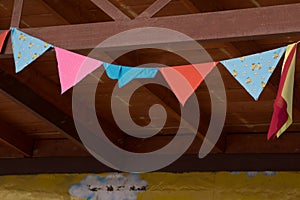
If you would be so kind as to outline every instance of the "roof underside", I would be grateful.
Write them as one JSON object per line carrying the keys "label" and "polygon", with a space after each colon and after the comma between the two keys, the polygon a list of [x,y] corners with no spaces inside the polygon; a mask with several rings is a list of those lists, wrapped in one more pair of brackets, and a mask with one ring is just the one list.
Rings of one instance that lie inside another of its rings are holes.
{"label": "roof underside", "polygon": [[[137,1],[133,0],[66,0],[62,1],[50,0],[24,0],[22,12],[20,10],[22,1],[14,6],[12,0],[0,0],[0,30],[7,30],[12,25],[19,26],[21,30],[57,46],[86,55],[102,41],[113,35],[129,29],[149,26],[167,28],[181,32],[197,40],[215,61],[242,56],[284,46],[300,40],[300,0],[218,0],[214,1],[194,0],[156,0]],[[56,60],[54,51],[49,51],[20,73],[15,74],[9,39],[4,52],[0,57],[0,163],[0,174],[17,173],[64,172],[96,172],[110,170],[94,160],[82,145],[76,131],[72,116],[72,89],[61,96]],[[204,81],[196,91],[201,113],[200,125],[194,142],[184,156],[165,170],[170,171],[239,170],[300,170],[300,137],[299,133],[300,127],[300,54],[297,55],[294,94],[294,118],[293,123],[283,136],[276,140],[268,141],[266,139],[280,77],[280,66],[276,69],[258,101],[255,101],[225,69],[222,65],[218,65],[226,89],[227,99],[227,114],[223,131],[218,143],[206,159],[198,160],[197,155],[206,132],[211,114],[211,102],[208,89]],[[104,72],[99,83],[95,97],[95,105],[99,121],[109,137],[116,145],[134,152],[149,152],[160,148],[172,140],[177,131],[181,120],[180,105],[171,90],[155,84],[148,84],[140,87],[132,96],[128,105],[132,119],[139,125],[144,126],[150,123],[149,108],[156,103],[166,107],[167,119],[163,129],[156,135],[147,139],[137,139],[120,131],[113,118],[110,104],[113,90],[117,82],[108,78]],[[114,47],[109,46],[95,51],[89,56],[120,65],[137,66],[149,63],[159,63],[170,66],[190,64],[177,54],[187,54],[200,63],[208,61],[205,54],[186,41],[170,41],[166,43],[148,44],[146,40],[144,44],[119,44]],[[88,94],[94,84],[89,78],[80,87]],[[188,135],[194,127],[186,126],[184,130]],[[172,53],[158,48],[167,46]],[[157,115],[154,121],[164,120]],[[121,103],[125,96],[118,96]],[[129,118],[118,116],[125,121]],[[138,49],[138,45],[142,45],[144,49]],[[74,162],[75,167],[68,164]],[[130,52],[123,54],[129,48]]]}

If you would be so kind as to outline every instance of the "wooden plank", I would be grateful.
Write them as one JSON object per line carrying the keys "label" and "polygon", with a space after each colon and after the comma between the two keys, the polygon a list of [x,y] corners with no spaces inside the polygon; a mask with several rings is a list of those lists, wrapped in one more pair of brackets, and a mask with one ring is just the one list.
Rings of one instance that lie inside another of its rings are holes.
{"label": "wooden plank", "polygon": [[68,139],[50,139],[44,140],[35,140],[34,149],[32,157],[52,157],[71,156],[69,157],[78,156],[76,157],[85,156],[90,156],[89,152],[83,148],[79,148],[78,146]]}
{"label": "wooden plank", "polygon": [[151,18],[153,16],[169,3],[172,0],[157,0],[145,10],[137,17],[136,18],[136,19],[143,18]]}
{"label": "wooden plank", "polygon": [[[174,137],[174,133],[173,135],[157,135],[153,137],[145,139],[141,139],[130,137],[125,139],[124,149],[134,152],[141,153],[151,152],[159,149],[163,147],[169,143]],[[185,153],[185,154],[198,155],[201,146],[203,141],[198,138],[195,138],[193,142],[190,146]],[[190,137],[189,133],[185,133],[187,134],[182,134],[178,136],[183,140],[187,137]],[[214,148],[211,153],[220,153],[220,149],[216,148]],[[175,153],[178,151],[178,147],[173,147],[175,148],[171,151]]]}
{"label": "wooden plank", "polygon": [[0,72],[1,81],[0,82],[0,87],[1,91],[10,97],[16,100],[16,102],[22,105],[26,108],[32,111],[37,114],[45,120],[56,127],[73,141],[79,145],[82,146],[80,139],[76,132],[76,130],[74,126],[73,119],[53,105],[44,99],[39,96],[28,87],[15,78],[11,76],[1,69]]}
{"label": "wooden plank", "polygon": [[[152,88],[148,86],[144,86],[150,93],[154,95],[158,98],[160,99],[162,105],[171,112],[174,117],[191,131],[191,132],[196,133],[197,138],[202,142],[205,138],[205,134],[204,134],[200,131],[191,125],[187,120],[181,117],[180,112],[180,110],[178,113],[177,109],[174,109],[174,101],[171,101],[169,98],[167,101],[166,97],[164,100],[160,95],[157,94],[163,94],[162,92]],[[202,112],[202,117],[200,121],[200,129],[201,131],[201,127],[203,132],[204,127],[208,126],[207,118],[205,117],[203,117],[203,113]],[[220,153],[224,151],[224,146],[217,146],[222,143],[217,144],[213,147],[213,151],[219,152]]]}
{"label": "wooden plank", "polygon": [[268,153],[300,153],[300,133],[287,133],[283,134],[280,138],[268,141],[267,138],[267,133],[263,134],[227,134],[227,144],[226,153],[261,153],[259,154]]}
{"label": "wooden plank", "polygon": [[[22,76],[19,76],[13,72],[13,67],[9,67],[9,62],[4,63],[0,72],[0,89],[6,94],[16,100],[16,102],[32,111],[56,128],[63,134],[82,148],[84,148],[78,135],[72,116],[72,101],[70,92],[63,95],[61,95],[57,86],[34,70],[32,69],[28,70],[24,70]],[[107,132],[111,139],[121,146],[122,144],[122,135],[119,135],[119,130],[108,124],[107,120],[102,118],[102,128]],[[93,130],[85,124],[81,124],[88,129],[85,130],[93,133]],[[86,113],[87,108],[83,103],[82,105],[83,113]],[[36,61],[33,65],[38,64]]]}
{"label": "wooden plank", "polygon": [[[182,172],[190,172],[195,171],[199,172],[204,171],[208,172],[217,171],[264,171],[268,170],[273,171],[298,171],[300,167],[300,154],[212,154],[200,160],[197,155],[185,155],[170,165],[157,171],[168,172],[173,172],[177,173]],[[93,173],[110,172],[114,170],[102,164],[93,157],[55,157],[51,158],[42,158],[0,159],[0,175],[13,175],[30,174],[53,173]]]}
{"label": "wooden plank", "polygon": [[23,158],[24,156],[24,154],[23,154],[18,151],[17,151],[13,148],[7,145],[2,143],[1,141],[0,143],[0,158]]}
{"label": "wooden plank", "polygon": [[101,9],[113,19],[116,21],[127,21],[131,19],[121,11],[110,2],[111,1],[105,0],[91,0],[93,3]]}
{"label": "wooden plank", "polygon": [[[206,129],[208,125],[208,121],[206,117],[202,117],[200,121],[200,127],[195,128],[190,122],[182,117],[180,113],[178,101],[177,100],[173,101],[169,98],[164,98],[167,96],[173,96],[173,94],[165,95],[168,94],[169,90],[166,91],[165,88],[161,87],[150,87],[147,85],[143,87],[144,91],[154,97],[158,102],[158,104],[162,105],[170,115],[180,123],[182,123],[182,126],[188,129],[190,134],[191,133],[195,133],[197,138],[201,142],[203,142],[205,138],[205,134],[201,132],[201,131],[206,130]],[[221,141],[221,138],[217,144],[210,144],[213,145],[212,151],[218,152],[219,153],[223,152],[225,147],[225,143]],[[125,58],[127,62],[131,62],[131,65],[135,66],[139,64],[140,64],[139,59],[133,59],[129,60]],[[109,60],[113,60],[107,55]],[[203,113],[200,115],[202,116],[205,114]],[[207,139],[208,144],[209,143],[209,139]],[[165,125],[166,126],[168,122],[168,120]],[[199,129],[201,130],[200,132]]]}
{"label": "wooden plank", "polygon": [[[77,49],[87,49],[96,47],[102,41],[113,35],[126,30],[147,26],[167,28],[184,33],[198,41],[230,41],[265,38],[266,36],[270,37],[288,36],[300,34],[300,2],[299,4],[274,6],[258,8],[254,8],[239,10],[223,11],[215,13],[203,13],[180,16],[163,17],[157,18],[132,20],[127,23],[116,22],[96,23],[90,24],[72,25],[53,27],[31,28],[22,29],[23,31],[40,38],[48,42],[60,47],[72,50]],[[118,48],[139,45],[153,45],[153,41],[143,40],[137,40],[124,43],[119,41],[115,44],[111,44],[105,47],[118,47]],[[183,39],[176,38],[176,40],[163,37],[156,41],[157,44],[184,42]],[[11,47],[8,47],[5,52],[11,54]],[[214,23],[207,24],[208,21],[213,21]],[[147,38],[146,33],[142,38]],[[236,27],[237,23],[239,26],[238,30]]]}
{"label": "wooden plank", "polygon": [[112,21],[112,19],[103,12],[95,5],[92,2],[84,0],[79,0],[75,1],[71,0],[58,1],[54,0],[39,0],[49,7],[49,8],[53,10],[51,12],[55,13],[55,12],[63,18],[65,19],[67,24],[77,24],[92,23],[97,22]]}
{"label": "wooden plank", "polygon": [[12,16],[11,21],[11,27],[19,27],[22,13],[23,4],[23,0],[14,0],[14,4]]}
{"label": "wooden plank", "polygon": [[32,154],[33,146],[33,142],[32,138],[17,130],[11,126],[10,126],[6,124],[1,121],[0,124],[0,141],[15,149],[17,151],[21,153],[25,156],[31,156]]}

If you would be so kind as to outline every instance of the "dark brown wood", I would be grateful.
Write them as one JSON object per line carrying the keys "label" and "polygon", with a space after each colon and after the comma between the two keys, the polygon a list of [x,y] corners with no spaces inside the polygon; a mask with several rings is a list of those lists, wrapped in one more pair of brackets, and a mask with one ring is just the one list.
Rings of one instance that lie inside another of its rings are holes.
{"label": "dark brown wood", "polygon": [[251,133],[253,134],[227,134],[227,144],[226,153],[300,153],[300,137],[299,133],[287,133],[283,134],[280,138],[268,141],[267,138],[267,133],[261,134],[257,134]]}
{"label": "dark brown wood", "polygon": [[[200,160],[197,155],[185,155],[170,165],[158,171],[167,172],[180,172],[205,171],[209,172],[216,171],[298,171],[300,167],[300,154],[212,154]],[[11,175],[30,174],[53,173],[98,173],[112,171],[114,170],[102,164],[93,157],[55,157],[51,158],[32,158],[0,159],[0,175]]]}
{"label": "dark brown wood", "polygon": [[11,21],[11,27],[19,27],[21,19],[23,4],[23,0],[14,0],[14,4],[12,16]]}
{"label": "dark brown wood", "polygon": [[91,0],[93,3],[101,9],[113,19],[116,21],[127,21],[131,19],[121,11],[110,2],[107,0]]}
{"label": "dark brown wood", "polygon": [[172,0],[156,0],[156,1],[140,14],[136,19],[141,18],[151,18],[153,16],[169,3]]}
{"label": "dark brown wood", "polygon": [[[205,134],[201,131],[203,131],[207,128],[208,124],[209,124],[206,116],[203,117],[204,113],[201,114],[200,127],[196,129],[191,123],[182,117],[179,110],[175,109],[177,103],[177,107],[178,109],[178,102],[177,100],[173,101],[171,99],[167,98],[166,99],[164,95],[161,94],[166,94],[166,90],[161,90],[162,88],[153,87],[146,85],[144,86],[143,86],[146,92],[158,99],[158,103],[164,107],[180,124],[180,121],[187,130],[188,130],[187,134],[194,133],[196,133],[197,142],[198,142],[202,143],[205,138]],[[224,152],[225,148],[225,143],[220,141],[213,147],[212,151],[216,153],[219,153]],[[135,66],[141,64],[143,64],[139,62],[138,56],[137,54],[134,58],[130,60],[126,59],[126,63],[131,63],[129,64]],[[107,54],[106,53],[107,59],[111,62],[112,62],[112,58]],[[154,141],[153,141],[153,143],[158,143]],[[200,128],[203,130],[199,131]],[[119,64],[117,63],[115,62],[115,64]],[[157,140],[156,137],[155,140]],[[131,149],[133,149],[132,146]]]}
{"label": "dark brown wood", "polygon": [[46,139],[42,139],[44,140],[35,140],[34,149],[34,151],[32,157],[75,157],[86,156],[90,156],[89,152],[75,144],[71,140],[67,139],[50,139],[52,140]]}
{"label": "dark brown wood", "polygon": [[13,148],[24,155],[25,156],[30,156],[32,155],[33,145],[33,139],[17,130],[15,128],[8,125],[2,122],[0,122],[0,141],[4,143]]}
{"label": "dark brown wood", "polygon": [[24,156],[24,154],[23,154],[11,147],[1,142],[0,143],[0,157],[3,158],[23,158]]}
{"label": "dark brown wood", "polygon": [[[222,41],[256,39],[268,37],[273,38],[284,36],[296,35],[300,33],[300,16],[300,4],[293,4],[291,5],[285,5],[245,9],[241,10],[223,11],[215,13],[203,13],[180,16],[163,17],[157,18],[132,20],[127,23],[115,22],[98,23],[66,26],[51,27],[33,28],[23,29],[23,31],[60,47],[73,50],[76,49],[88,49],[96,47],[102,41],[113,35],[126,30],[141,27],[160,27],[172,29],[184,33],[198,41]],[[143,40],[129,45],[120,43],[114,45],[120,50],[123,47],[138,45],[154,44],[151,41]],[[184,42],[177,40],[164,39],[156,43],[169,43]],[[9,46],[4,53],[11,53],[11,49]],[[206,23],[212,21],[215,23]],[[146,34],[143,38],[147,38]],[[239,28],[236,28],[238,23]],[[113,47],[111,45],[106,47]]]}
{"label": "dark brown wood", "polygon": [[[96,5],[89,1],[83,0],[76,1],[68,0],[61,1],[51,0],[38,0],[48,7],[51,12],[61,18],[61,21],[67,24],[77,24],[92,23],[106,21],[112,21],[112,19],[104,13],[102,13],[100,9],[98,10]],[[92,4],[95,6],[92,6],[93,12],[90,11],[91,4]]]}
{"label": "dark brown wood", "polygon": [[13,98],[17,102],[32,111],[36,113],[50,123],[56,127],[73,141],[78,144],[82,146],[80,139],[76,132],[76,130],[74,126],[73,119],[53,105],[44,99],[39,96],[29,88],[15,78],[11,76],[4,71],[0,69],[0,75],[1,79],[0,84],[0,89],[7,95]]}

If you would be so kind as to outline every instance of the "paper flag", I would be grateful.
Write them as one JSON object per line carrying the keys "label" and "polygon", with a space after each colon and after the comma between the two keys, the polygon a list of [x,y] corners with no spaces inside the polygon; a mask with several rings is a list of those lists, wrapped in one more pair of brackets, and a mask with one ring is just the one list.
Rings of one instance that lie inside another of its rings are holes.
{"label": "paper flag", "polygon": [[158,71],[158,68],[146,68],[130,67],[117,65],[106,63],[104,61],[103,65],[109,78],[114,79],[118,79],[118,84],[120,88],[122,87],[131,81],[131,80],[139,78],[154,78],[156,75]]}
{"label": "paper flag", "polygon": [[218,63],[214,62],[209,63],[182,66],[168,67],[161,68],[159,69],[165,79],[178,99],[181,104],[184,105],[187,100],[197,88],[199,86],[206,76]]}
{"label": "paper flag", "polygon": [[59,75],[61,86],[62,93],[63,93],[75,85],[85,77],[96,69],[102,65],[102,62],[91,58],[74,53],[57,47],[55,47],[56,57],[57,58]]}
{"label": "paper flag", "polygon": [[11,31],[9,30],[6,31],[1,34],[0,35],[0,54],[2,51],[3,45],[9,32]]}
{"label": "paper flag", "polygon": [[278,90],[276,98],[274,104],[274,110],[271,122],[268,133],[268,139],[269,139],[276,134],[278,138],[292,123],[293,98],[294,76],[295,70],[296,54],[297,48],[297,44],[288,45],[285,56],[282,69],[280,81]]}
{"label": "paper flag", "polygon": [[17,73],[24,69],[27,66],[31,63],[48,50],[48,49],[53,47],[53,46],[41,40],[31,36],[18,30],[15,28],[11,28],[12,44],[13,51],[16,70]]}
{"label": "paper flag", "polygon": [[286,47],[282,47],[280,48],[268,51],[247,56],[243,57],[220,61],[226,68],[234,77],[246,90],[255,100],[257,100],[267,83],[269,79],[276,67],[279,61],[286,49]]}

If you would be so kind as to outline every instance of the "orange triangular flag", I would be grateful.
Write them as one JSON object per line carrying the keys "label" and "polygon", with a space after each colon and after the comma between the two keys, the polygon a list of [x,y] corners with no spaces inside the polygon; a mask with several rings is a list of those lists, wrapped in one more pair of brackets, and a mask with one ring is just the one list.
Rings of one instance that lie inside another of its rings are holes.
{"label": "orange triangular flag", "polygon": [[181,104],[184,105],[187,100],[198,87],[205,78],[210,71],[219,63],[215,62],[212,62],[210,63],[209,63],[189,65],[170,67],[161,68],[159,69],[165,79],[178,99]]}
{"label": "orange triangular flag", "polygon": [[8,30],[6,31],[1,34],[0,35],[0,54],[2,51],[3,45],[7,36],[10,31],[11,30]]}

